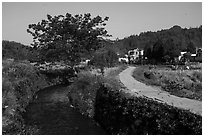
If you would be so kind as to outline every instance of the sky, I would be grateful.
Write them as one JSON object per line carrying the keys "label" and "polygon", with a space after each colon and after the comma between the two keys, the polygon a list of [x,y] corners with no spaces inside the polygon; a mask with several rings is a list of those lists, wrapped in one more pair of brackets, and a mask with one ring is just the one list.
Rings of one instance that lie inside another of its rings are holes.
{"label": "sky", "polygon": [[2,2],[2,40],[6,40],[19,42],[26,45],[30,45],[32,42],[32,37],[26,30],[29,24],[37,23],[42,20],[47,18],[46,15],[49,14],[53,16],[58,15],[65,15],[66,13],[70,13],[73,15],[78,14],[91,13],[92,17],[94,17],[98,15],[104,18],[104,17],[109,16],[109,21],[107,22],[106,29],[113,37],[109,39],[123,38],[132,35],[137,35],[142,32],[151,31],[157,31],[163,29],[169,29],[175,25],[179,25],[183,28],[195,27],[199,27],[202,23],[202,3],[200,2],[147,2],[95,2],[75,2],[77,3],[69,2],[15,2]]}

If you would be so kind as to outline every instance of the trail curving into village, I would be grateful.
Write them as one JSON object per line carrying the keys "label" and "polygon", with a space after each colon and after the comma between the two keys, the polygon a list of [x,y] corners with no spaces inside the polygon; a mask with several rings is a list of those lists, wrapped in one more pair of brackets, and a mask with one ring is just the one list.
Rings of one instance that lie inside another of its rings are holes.
{"label": "trail curving into village", "polygon": [[194,113],[202,116],[202,102],[200,101],[190,99],[186,98],[179,97],[172,95],[171,95],[167,92],[161,90],[161,89],[151,86],[149,86],[136,80],[132,77],[133,70],[137,68],[135,67],[129,66],[128,68],[123,71],[119,74],[119,78],[120,80],[128,90],[127,92],[134,96],[142,96],[153,99],[156,101],[164,103],[166,103],[169,105],[184,109],[189,110]]}

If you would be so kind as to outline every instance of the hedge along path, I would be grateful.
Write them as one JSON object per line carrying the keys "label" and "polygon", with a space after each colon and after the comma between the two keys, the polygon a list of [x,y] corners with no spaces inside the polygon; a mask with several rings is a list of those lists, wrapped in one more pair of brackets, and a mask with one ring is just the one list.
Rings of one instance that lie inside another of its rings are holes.
{"label": "hedge along path", "polygon": [[202,116],[202,102],[200,101],[190,99],[186,98],[176,97],[178,96],[171,95],[167,92],[155,87],[151,86],[149,86],[136,80],[132,77],[132,74],[134,70],[136,67],[129,67],[123,71],[119,74],[120,81],[126,86],[128,90],[127,92],[135,96],[141,96],[150,99],[152,99],[159,102],[168,104],[169,105],[184,109],[189,110],[194,113]]}

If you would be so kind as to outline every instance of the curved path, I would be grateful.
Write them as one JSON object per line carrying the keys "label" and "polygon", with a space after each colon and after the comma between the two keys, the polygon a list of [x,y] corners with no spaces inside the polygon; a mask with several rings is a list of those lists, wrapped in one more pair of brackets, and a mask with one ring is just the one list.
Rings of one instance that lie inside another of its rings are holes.
{"label": "curved path", "polygon": [[149,86],[136,80],[132,77],[132,74],[134,70],[136,67],[128,67],[126,70],[122,71],[119,75],[120,81],[128,88],[128,92],[133,95],[138,96],[143,96],[156,100],[156,101],[166,103],[173,106],[180,108],[186,109],[191,111],[192,112],[202,116],[202,103],[203,102],[190,99],[178,97],[173,95],[171,95],[167,92],[161,90],[155,87]]}

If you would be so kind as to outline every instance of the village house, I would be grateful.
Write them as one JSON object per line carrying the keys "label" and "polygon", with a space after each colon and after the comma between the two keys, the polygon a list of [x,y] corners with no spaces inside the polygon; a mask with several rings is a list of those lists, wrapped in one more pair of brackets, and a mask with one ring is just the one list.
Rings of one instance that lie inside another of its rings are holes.
{"label": "village house", "polygon": [[128,51],[128,55],[130,59],[130,61],[137,61],[142,58],[144,54],[144,50],[138,49],[139,48],[131,50]]}

